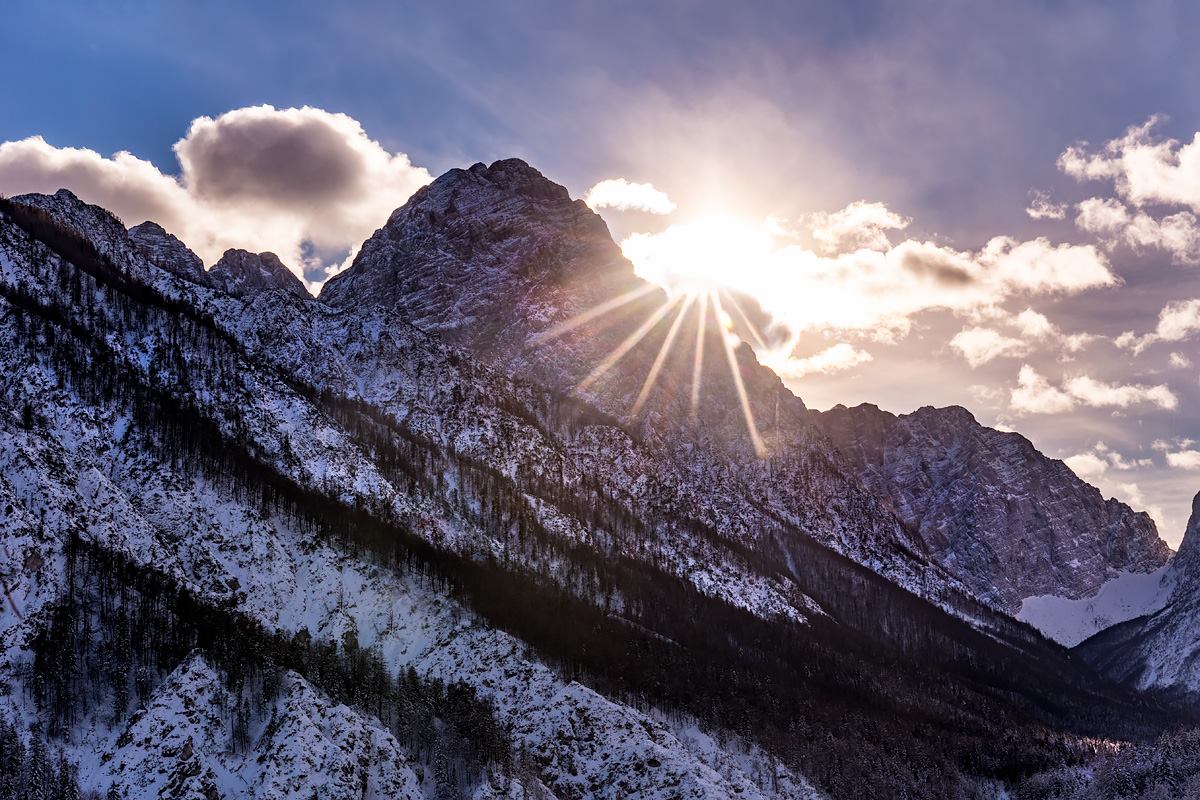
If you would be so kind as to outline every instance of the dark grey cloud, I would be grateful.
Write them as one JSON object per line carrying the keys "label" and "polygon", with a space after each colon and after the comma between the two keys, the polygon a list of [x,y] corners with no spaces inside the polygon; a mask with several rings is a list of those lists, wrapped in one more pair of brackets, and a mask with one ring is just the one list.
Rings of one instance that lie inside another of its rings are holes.
{"label": "dark grey cloud", "polygon": [[194,122],[187,136],[175,147],[188,188],[199,197],[211,201],[261,200],[275,207],[301,207],[322,206],[357,196],[369,181],[378,179],[376,158],[367,151],[369,142],[355,143],[362,129],[355,121],[315,110],[280,112],[273,109],[253,108],[230,112],[214,120],[205,117]]}
{"label": "dark grey cloud", "polygon": [[0,144],[0,193],[51,192],[66,186],[84,199],[111,209],[131,225],[152,219],[182,239],[210,265],[229,248],[275,252],[300,276],[314,284],[323,282],[331,265],[339,265],[418,188],[432,180],[427,170],[413,165],[405,154],[390,152],[368,137],[360,124],[349,116],[310,107],[283,109],[258,105],[193,120],[186,136],[174,144],[182,173],[176,177],[125,151],[108,158],[90,149],[55,147],[38,136]]}

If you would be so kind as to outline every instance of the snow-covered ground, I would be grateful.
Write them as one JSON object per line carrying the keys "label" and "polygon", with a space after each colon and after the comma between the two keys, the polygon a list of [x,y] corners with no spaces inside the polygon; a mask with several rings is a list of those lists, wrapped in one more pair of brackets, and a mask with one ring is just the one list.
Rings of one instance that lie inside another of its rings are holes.
{"label": "snow-covered ground", "polygon": [[[0,616],[0,713],[26,731],[37,727],[39,714],[28,687],[30,637],[64,587],[64,542],[71,533],[176,578],[200,598],[234,605],[269,629],[339,641],[349,629],[394,672],[409,664],[428,676],[465,682],[495,702],[498,717],[537,769],[538,777],[558,797],[814,798],[817,792],[775,758],[728,732],[697,733],[693,724],[677,715],[646,713],[561,676],[520,641],[486,625],[444,592],[301,531],[246,499],[142,445],[139,424],[120,403],[86,398],[29,347],[1,351],[0,494],[5,549],[0,569],[24,617]],[[174,776],[192,783],[167,797],[202,796],[208,779],[224,797],[303,798],[321,786],[322,797],[360,797],[358,780],[366,778],[369,797],[405,796],[411,783],[402,771],[379,768],[374,761],[399,758],[385,730],[362,713],[335,706],[300,679],[292,680],[276,716],[291,720],[304,752],[287,749],[262,725],[252,760],[233,759],[208,747],[229,738],[211,706],[221,707],[220,690],[203,661],[191,660],[166,679],[142,713],[124,721],[85,715],[64,743],[88,788],[103,791],[115,780],[128,800],[154,799]],[[361,498],[404,517],[425,518],[450,538],[486,551],[488,534],[434,499],[399,492],[347,435],[275,375],[213,338],[189,366],[193,401],[204,405],[227,434],[249,444],[299,484],[344,498]],[[162,312],[149,311],[136,331],[85,275],[80,289],[94,299],[86,313],[77,309],[80,325],[94,328],[126,369],[151,383],[168,384],[179,374],[155,361],[176,331]],[[0,224],[0,277],[8,287],[32,287],[38,301],[51,300],[69,267],[7,225]],[[182,298],[181,280],[134,255],[123,229],[68,203],[93,241],[145,282]],[[713,591],[743,593],[742,570],[727,574],[697,568],[692,581],[715,575]],[[715,552],[684,551],[688,561],[729,567]],[[0,315],[0,333],[14,341],[21,335],[11,313]],[[428,412],[429,432],[444,436],[446,417]],[[354,781],[330,794],[336,772],[353,771]],[[411,355],[379,347],[402,365]],[[397,402],[420,403],[401,386]],[[22,420],[22,408],[36,409],[37,421]],[[769,585],[760,593],[770,600],[782,594]],[[313,323],[302,317],[287,320],[302,328]],[[345,759],[332,752],[346,746],[353,757]],[[471,431],[486,430],[477,416]]]}
{"label": "snow-covered ground", "polygon": [[1077,599],[1048,595],[1024,598],[1017,619],[1033,625],[1048,637],[1068,647],[1074,646],[1098,632],[1117,623],[1156,612],[1168,602],[1176,581],[1172,563],[1167,564],[1150,573],[1122,572],[1102,585],[1099,591],[1092,597]]}

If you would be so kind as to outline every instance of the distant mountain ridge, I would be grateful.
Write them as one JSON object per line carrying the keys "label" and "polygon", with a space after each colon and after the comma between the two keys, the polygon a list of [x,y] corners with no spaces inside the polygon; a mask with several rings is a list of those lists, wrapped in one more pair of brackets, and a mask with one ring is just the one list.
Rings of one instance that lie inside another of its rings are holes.
{"label": "distant mountain ridge", "polygon": [[1194,498],[1185,534],[1172,564],[1175,583],[1166,605],[1155,613],[1128,621],[1104,630],[1080,644],[1076,650],[1083,658],[1111,677],[1145,689],[1174,689],[1200,696],[1200,492]]}
{"label": "distant mountain ridge", "polygon": [[904,521],[915,529],[930,556],[981,596],[1013,614],[1029,596],[1057,595],[1072,599],[1092,596],[1119,571],[1150,573],[1165,565],[1171,554],[1151,518],[1114,499],[1105,499],[1097,489],[1076,476],[1063,462],[1043,456],[1023,435],[982,427],[966,409],[924,407],[910,414],[896,416],[867,403],[853,408],[840,406],[812,415],[867,485],[880,494]]}

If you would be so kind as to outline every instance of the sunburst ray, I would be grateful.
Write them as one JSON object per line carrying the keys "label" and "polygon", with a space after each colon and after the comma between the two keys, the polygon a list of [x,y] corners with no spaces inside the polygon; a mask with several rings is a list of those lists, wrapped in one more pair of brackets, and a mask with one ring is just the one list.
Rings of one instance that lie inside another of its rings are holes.
{"label": "sunburst ray", "polygon": [[610,369],[648,334],[652,328],[662,320],[680,300],[683,295],[675,295],[664,303],[657,309],[632,333],[624,340],[589,373],[580,383],[577,387],[578,392],[587,389]]}
{"label": "sunburst ray", "polygon": [[[759,433],[756,425],[746,389],[741,375],[733,345],[727,331],[720,331],[725,351],[749,434],[756,453],[760,458],[766,456],[766,447]],[[717,293],[713,292],[711,298],[719,320],[725,314]]]}
{"label": "sunburst ray", "polygon": [[721,292],[730,303],[746,329],[749,331],[759,348],[760,352],[766,351],[768,349],[764,339],[756,327],[743,310],[740,304],[732,293],[723,291]]}
{"label": "sunburst ray", "polygon": [[681,327],[688,310],[695,299],[695,293],[689,293],[680,307],[651,367],[644,382],[631,412],[631,418],[636,419],[648,397],[668,356],[674,341]]}
{"label": "sunburst ray", "polygon": [[708,305],[708,292],[699,294],[700,302],[698,317],[698,322],[695,345],[693,356],[693,365],[691,391],[691,403],[690,410],[691,416],[694,420],[698,415],[703,367]]}
{"label": "sunburst ray", "polygon": [[551,328],[536,335],[532,340],[536,346],[558,337],[655,291],[659,288],[653,284],[647,284],[618,296],[593,307]]}

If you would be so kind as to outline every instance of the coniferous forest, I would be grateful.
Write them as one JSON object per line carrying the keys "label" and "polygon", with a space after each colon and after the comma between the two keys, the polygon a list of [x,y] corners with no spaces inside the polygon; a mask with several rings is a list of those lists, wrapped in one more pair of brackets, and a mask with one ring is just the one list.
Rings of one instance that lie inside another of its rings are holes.
{"label": "coniferous forest", "polygon": [[[191,654],[198,653],[217,668],[233,700],[224,710],[231,718],[229,750],[244,753],[250,746],[250,718],[261,717],[279,691],[284,671],[299,673],[333,700],[356,708],[384,722],[410,754],[431,773],[440,797],[456,797],[480,781],[489,767],[509,774],[515,767],[513,746],[506,731],[496,720],[489,703],[460,681],[447,684],[420,676],[410,667],[391,675],[376,655],[359,647],[353,635],[340,642],[318,642],[305,630],[290,637],[271,632],[237,612],[203,603],[173,580],[74,538],[67,549],[68,594],[56,608],[50,624],[33,644],[32,687],[38,707],[44,712],[50,741],[66,736],[86,714],[117,723],[145,706],[159,682]],[[42,752],[28,756],[40,765],[48,757]],[[55,775],[71,776],[68,766],[61,766]]]}

